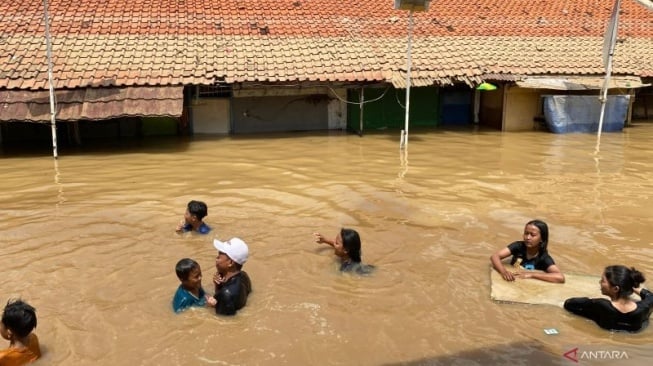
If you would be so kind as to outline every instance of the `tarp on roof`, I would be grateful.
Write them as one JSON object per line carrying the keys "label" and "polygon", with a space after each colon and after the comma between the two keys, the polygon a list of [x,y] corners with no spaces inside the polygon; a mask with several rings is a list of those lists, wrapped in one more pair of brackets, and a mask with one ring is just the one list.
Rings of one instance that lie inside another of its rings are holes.
{"label": "tarp on roof", "polygon": [[[604,82],[604,77],[593,76],[591,77],[532,77],[526,78],[520,81],[516,81],[516,85],[523,88],[551,89],[554,90],[600,90]],[[651,85],[649,84],[643,84],[639,77],[631,76],[611,76],[609,88],[613,89],[617,88],[624,89],[639,88]]]}
{"label": "tarp on roof", "polygon": [[[181,117],[183,106],[183,86],[156,86],[152,87],[131,87],[87,88],[55,91],[56,109],[56,121],[101,120],[123,117],[165,116],[172,117]],[[38,122],[50,122],[50,100],[48,91],[6,90],[0,90],[0,122],[15,121]]]}

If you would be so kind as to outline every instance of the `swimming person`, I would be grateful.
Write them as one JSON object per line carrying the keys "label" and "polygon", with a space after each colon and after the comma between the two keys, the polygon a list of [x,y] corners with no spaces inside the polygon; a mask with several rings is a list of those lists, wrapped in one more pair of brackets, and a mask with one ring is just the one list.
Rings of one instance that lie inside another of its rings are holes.
{"label": "swimming person", "polygon": [[[565,283],[565,277],[555,263],[553,259],[549,254],[547,249],[548,243],[548,227],[546,223],[540,220],[531,220],[525,226],[523,234],[523,240],[514,242],[492,254],[490,258],[493,268],[499,272],[505,281],[514,281],[516,277],[525,278],[525,279],[532,278],[555,283]],[[510,264],[515,265],[516,263],[526,271],[519,269],[510,272],[502,263],[502,259],[512,255]],[[530,270],[539,270],[544,272],[528,271]]]}
{"label": "swimming person", "polygon": [[206,224],[203,220],[208,215],[208,209],[207,204],[201,201],[193,200],[189,201],[183,218],[176,228],[176,233],[195,232],[202,234],[207,234],[211,231],[211,227]]}
{"label": "swimming person", "polygon": [[371,265],[362,264],[361,253],[361,240],[359,235],[354,229],[342,228],[334,240],[325,238],[321,233],[313,233],[316,243],[320,244],[323,243],[329,245],[334,248],[334,254],[341,259],[340,272],[350,272],[360,274],[368,274],[373,271],[375,267]]}
{"label": "swimming person", "polygon": [[[622,265],[612,265],[605,268],[599,283],[602,294],[608,296],[610,300],[603,298],[591,298],[584,297],[567,299],[564,304],[565,309],[575,314],[592,320],[603,329],[636,332],[646,327],[653,308],[653,294],[649,290],[638,287],[645,281],[643,274],[634,268],[629,268]],[[641,301],[635,301],[629,297],[635,292],[641,297]]]}

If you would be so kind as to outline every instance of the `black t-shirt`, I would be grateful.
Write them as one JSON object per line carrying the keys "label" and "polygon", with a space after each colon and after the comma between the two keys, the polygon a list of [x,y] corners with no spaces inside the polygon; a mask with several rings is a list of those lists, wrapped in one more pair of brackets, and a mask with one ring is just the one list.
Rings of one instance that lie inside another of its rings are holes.
{"label": "black t-shirt", "polygon": [[241,271],[226,281],[220,288],[214,297],[217,301],[216,308],[216,314],[225,315],[235,315],[237,311],[246,305],[248,295],[251,291],[251,282],[249,277],[246,272]]}
{"label": "black t-shirt", "polygon": [[637,306],[635,310],[627,313],[622,313],[613,306],[610,300],[603,298],[598,298],[592,299],[585,297],[567,299],[564,304],[565,309],[577,315],[585,317],[594,321],[602,328],[610,330],[617,330],[635,332],[645,328],[648,324],[648,319],[653,309],[653,293],[643,288],[640,293],[641,301],[637,302]]}
{"label": "black t-shirt", "polygon": [[520,258],[522,259],[521,266],[525,268],[525,269],[546,271],[550,266],[555,264],[554,260],[547,252],[543,253],[539,252],[538,255],[530,259],[527,259],[527,249],[525,243],[522,241],[516,241],[508,245],[508,248],[513,256],[510,263],[511,265],[515,264],[517,259]]}

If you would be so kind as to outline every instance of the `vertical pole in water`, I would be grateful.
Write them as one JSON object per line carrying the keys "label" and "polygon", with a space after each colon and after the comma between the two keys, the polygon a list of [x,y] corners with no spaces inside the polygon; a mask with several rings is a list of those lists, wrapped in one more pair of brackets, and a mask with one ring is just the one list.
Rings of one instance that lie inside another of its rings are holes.
{"label": "vertical pole in water", "polygon": [[359,103],[360,101],[360,109],[359,130],[359,136],[362,137],[363,133],[364,115],[363,117],[364,109],[364,86],[362,86],[360,92]]}
{"label": "vertical pole in water", "polygon": [[[609,83],[610,77],[609,73],[607,73],[605,78],[599,99],[601,103],[601,107],[597,135],[597,140],[595,150],[596,154],[599,152],[600,142],[601,135],[605,112],[607,101],[607,95],[609,87]],[[611,64],[611,59],[608,63]]]}
{"label": "vertical pole in water", "polygon": [[43,0],[44,8],[45,31],[46,35],[46,46],[47,58],[48,70],[49,92],[50,104],[51,124],[51,128],[53,147],[53,155],[54,159],[58,159],[57,147],[56,124],[55,109],[54,98],[53,75],[52,57],[49,25],[48,6],[47,0]]}
{"label": "vertical pole in water", "polygon": [[473,123],[475,124],[479,124],[480,101],[480,90],[476,89],[475,88],[474,99],[474,116]]}
{"label": "vertical pole in water", "polygon": [[411,69],[412,65],[411,52],[412,41],[413,21],[413,9],[411,8],[409,15],[408,41],[407,44],[407,55],[406,88],[406,99],[405,106],[406,110],[405,115],[405,127],[402,133],[402,137],[400,143],[400,148],[407,148],[408,139],[409,123],[410,88],[411,86]]}
{"label": "vertical pole in water", "polygon": [[601,134],[603,126],[604,115],[607,102],[607,98],[612,68],[612,64],[618,29],[619,13],[620,4],[621,0],[615,0],[615,2],[609,23],[605,33],[603,49],[603,62],[606,70],[606,74],[600,96],[601,108],[599,120],[599,124],[597,134],[597,141],[595,150],[595,154],[599,152]]}

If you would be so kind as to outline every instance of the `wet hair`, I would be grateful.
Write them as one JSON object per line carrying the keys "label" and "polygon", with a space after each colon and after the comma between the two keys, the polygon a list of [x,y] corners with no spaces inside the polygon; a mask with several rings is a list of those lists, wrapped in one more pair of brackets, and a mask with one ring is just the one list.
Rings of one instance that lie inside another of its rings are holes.
{"label": "wet hair", "polygon": [[199,268],[199,264],[195,260],[188,258],[183,258],[177,262],[175,269],[177,276],[179,280],[184,281],[188,279],[191,272],[194,268]]}
{"label": "wet hair", "polygon": [[342,228],[340,232],[342,238],[344,251],[346,251],[349,258],[354,262],[361,262],[361,241],[359,235],[356,231],[352,229]]}
{"label": "wet hair", "polygon": [[610,285],[619,287],[618,297],[622,298],[625,297],[629,297],[633,292],[633,288],[639,287],[641,283],[645,282],[645,278],[644,275],[633,267],[629,268],[622,265],[612,265],[605,268],[604,273],[606,279]]}
{"label": "wet hair", "polygon": [[10,300],[6,304],[2,316],[2,322],[6,328],[7,328],[17,336],[21,338],[27,337],[37,325],[37,320],[35,312],[35,308],[20,299]]}
{"label": "wet hair", "polygon": [[192,200],[188,203],[187,207],[188,211],[190,214],[195,216],[200,220],[207,216],[208,212],[208,210],[207,206],[204,202],[200,201]]}
{"label": "wet hair", "polygon": [[549,234],[548,226],[544,221],[535,219],[530,221],[525,226],[532,225],[536,226],[539,230],[541,238],[540,249],[540,253],[545,254],[543,253],[547,253],[548,240]]}

